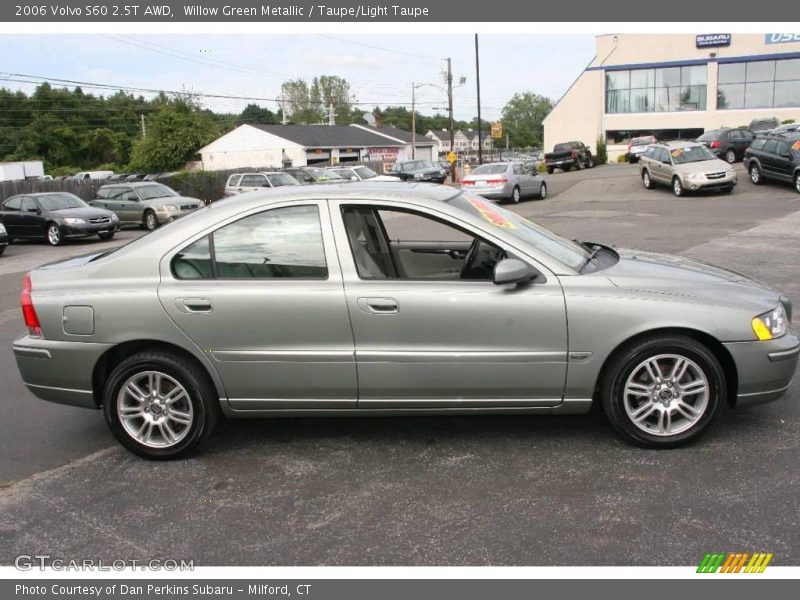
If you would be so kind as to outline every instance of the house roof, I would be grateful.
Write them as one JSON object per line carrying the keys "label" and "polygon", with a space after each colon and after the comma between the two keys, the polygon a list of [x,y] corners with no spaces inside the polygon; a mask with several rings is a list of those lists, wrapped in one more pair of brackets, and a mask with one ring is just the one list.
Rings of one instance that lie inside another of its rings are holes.
{"label": "house roof", "polygon": [[[379,127],[358,124],[353,126],[384,136],[385,136],[410,144],[412,141],[412,133],[409,131],[386,125],[382,125]],[[418,132],[415,139],[417,145],[433,145],[431,139],[420,134]]]}
{"label": "house roof", "polygon": [[309,125],[276,125],[250,124],[253,127],[303,146],[318,148],[380,147],[406,145],[402,142],[390,140],[386,137],[358,127],[344,126]]}

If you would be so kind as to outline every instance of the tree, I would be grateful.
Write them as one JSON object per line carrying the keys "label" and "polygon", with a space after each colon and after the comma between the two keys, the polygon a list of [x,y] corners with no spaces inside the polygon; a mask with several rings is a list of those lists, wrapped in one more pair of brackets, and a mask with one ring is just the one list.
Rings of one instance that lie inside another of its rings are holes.
{"label": "tree", "polygon": [[267,108],[264,108],[256,104],[251,103],[247,105],[238,118],[238,124],[279,124],[278,115]]}
{"label": "tree", "polygon": [[508,135],[511,146],[517,148],[540,147],[543,143],[543,120],[553,108],[553,103],[550,99],[532,92],[515,93],[502,110],[502,122],[504,130]]}
{"label": "tree", "polygon": [[219,135],[219,131],[214,122],[207,113],[185,99],[177,99],[166,102],[147,119],[147,137],[141,137],[136,141],[132,150],[129,169],[133,171],[152,172],[159,172],[177,170],[183,168],[184,164],[196,154],[198,150]]}
{"label": "tree", "polygon": [[353,104],[356,100],[350,90],[350,85],[345,79],[338,76],[322,75],[313,79],[310,84],[302,79],[289,80],[283,83],[281,89],[286,112],[290,117],[292,123],[302,124],[328,123],[329,107],[333,106],[335,123],[341,125],[347,125],[354,122]]}

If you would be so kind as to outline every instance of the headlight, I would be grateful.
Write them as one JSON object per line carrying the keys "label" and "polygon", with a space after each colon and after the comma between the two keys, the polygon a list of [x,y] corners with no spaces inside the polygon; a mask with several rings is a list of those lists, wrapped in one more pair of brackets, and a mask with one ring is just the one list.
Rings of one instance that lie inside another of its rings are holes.
{"label": "headlight", "polygon": [[423,174],[419,174],[419,173],[414,175],[414,179],[421,180],[423,178]]}
{"label": "headlight", "polygon": [[687,179],[691,181],[696,181],[700,180],[704,178],[704,174],[700,173],[690,173],[687,175]]}
{"label": "headlight", "polygon": [[112,213],[111,217],[111,221],[113,222],[117,222],[119,220],[118,216],[114,213]]}
{"label": "headlight", "polygon": [[163,206],[164,209],[171,212],[176,211],[180,210],[179,209],[177,206],[170,204],[168,204]]}
{"label": "headlight", "polygon": [[5,226],[1,223],[0,224],[0,233],[5,234],[6,232]]}
{"label": "headlight", "polygon": [[775,339],[781,337],[787,333],[788,329],[789,320],[783,304],[779,304],[776,308],[752,319],[752,328],[758,340],[763,341]]}
{"label": "headlight", "polygon": [[84,224],[87,222],[83,219],[79,218],[74,218],[66,217],[68,218],[64,218],[64,223],[68,225],[73,225]]}
{"label": "headlight", "polygon": [[727,175],[731,176],[736,174],[735,170],[731,168],[732,169],[728,169],[726,172]]}

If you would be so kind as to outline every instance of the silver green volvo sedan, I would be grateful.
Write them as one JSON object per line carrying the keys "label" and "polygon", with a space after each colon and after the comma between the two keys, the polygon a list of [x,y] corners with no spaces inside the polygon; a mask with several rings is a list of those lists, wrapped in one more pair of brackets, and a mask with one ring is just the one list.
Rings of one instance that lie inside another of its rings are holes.
{"label": "silver green volvo sedan", "polygon": [[599,402],[617,432],[641,445],[668,447],[687,442],[705,431],[723,407],[776,400],[788,389],[800,355],[800,341],[791,326],[791,302],[776,291],[736,273],[686,259],[567,240],[479,197],[441,185],[381,183],[292,187],[248,193],[210,205],[111,252],[97,253],[40,267],[26,276],[21,302],[28,333],[12,346],[24,382],[39,398],[103,411],[110,429],[123,446],[147,458],[171,458],[187,454],[209,435],[219,418],[247,417],[439,414],[580,414]]}

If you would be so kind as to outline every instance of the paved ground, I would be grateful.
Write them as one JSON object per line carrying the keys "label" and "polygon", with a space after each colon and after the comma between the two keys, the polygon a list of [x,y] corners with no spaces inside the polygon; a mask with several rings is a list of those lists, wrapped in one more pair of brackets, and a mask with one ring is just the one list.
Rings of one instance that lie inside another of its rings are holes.
{"label": "paved ground", "polygon": [[[708,550],[774,551],[776,564],[800,564],[800,476],[797,467],[800,450],[800,388],[796,387],[780,403],[728,412],[699,444],[674,451],[646,451],[619,441],[601,416],[523,418],[485,417],[252,421],[224,426],[194,459],[163,464],[141,461],[115,445],[98,414],[36,401],[22,386],[14,366],[9,342],[21,331],[18,300],[22,271],[69,252],[82,253],[86,245],[55,249],[29,244],[12,246],[0,260],[0,381],[0,565],[21,553],[46,553],[65,558],[194,558],[198,564],[340,565],[693,564]],[[713,195],[675,199],[667,189],[643,191],[634,166],[610,166],[587,171],[549,176],[550,199],[523,203],[514,209],[567,236],[688,255],[720,264],[776,285],[800,303],[800,195],[778,184],[754,188],[741,173],[739,189],[731,196]]]}

